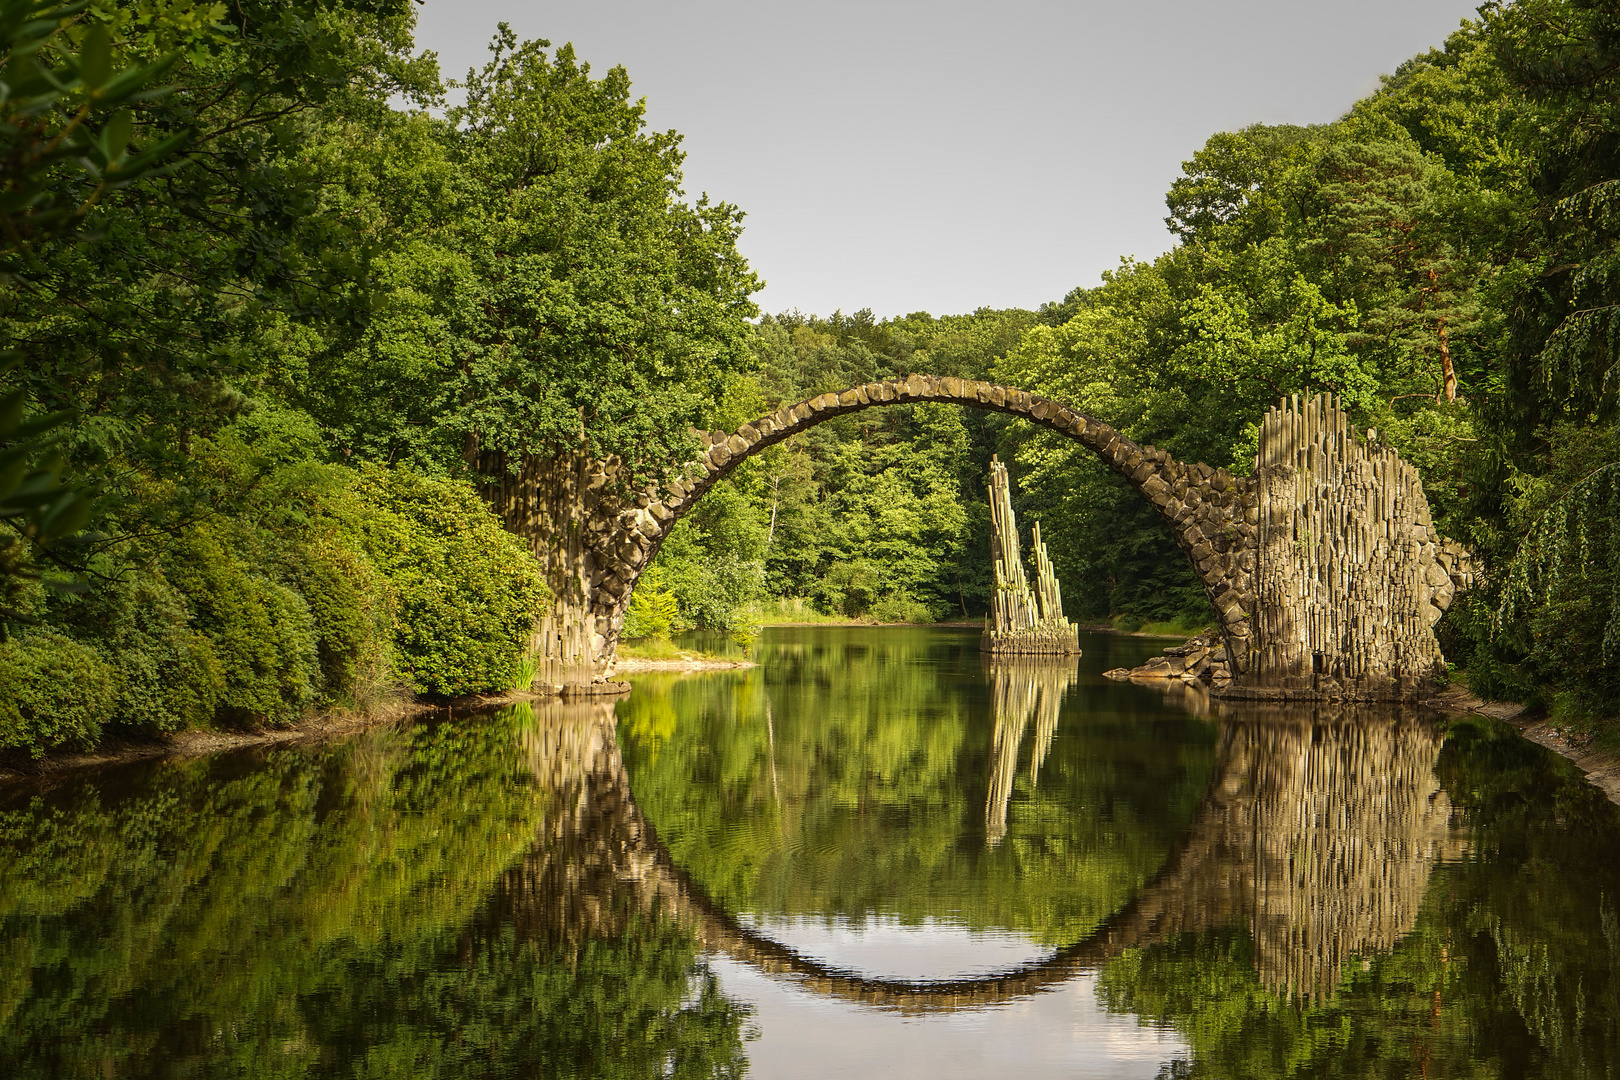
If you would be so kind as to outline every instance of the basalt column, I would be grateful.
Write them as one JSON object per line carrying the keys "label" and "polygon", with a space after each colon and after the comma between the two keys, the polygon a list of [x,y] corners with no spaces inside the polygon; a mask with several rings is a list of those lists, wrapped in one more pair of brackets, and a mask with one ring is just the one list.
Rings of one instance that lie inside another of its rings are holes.
{"label": "basalt column", "polygon": [[1454,594],[1462,568],[1454,545],[1444,545],[1435,531],[1419,474],[1371,432],[1359,439],[1334,399],[1326,395],[1301,403],[1297,397],[1268,412],[1262,424],[1257,458],[1259,547],[1253,599],[1253,633],[1244,645],[1248,656],[1229,694],[1317,698],[1398,699],[1426,693],[1444,662],[1432,629]]}
{"label": "basalt column", "polygon": [[554,600],[538,614],[530,650],[537,660],[536,683],[551,686],[588,683],[598,679],[611,659],[622,605],[606,603],[628,595],[631,583],[615,573],[621,560],[643,565],[652,546],[644,531],[618,522],[619,504],[610,485],[617,461],[598,462],[576,453],[547,458],[527,457],[519,470],[508,471],[504,457],[485,455],[479,463],[484,480],[483,493],[509,531],[526,539],[543,569]]}
{"label": "basalt column", "polygon": [[1038,654],[1071,655],[1080,653],[1077,626],[1064,618],[1060,589],[1037,524],[1033,531],[1033,552],[1037,569],[1036,585],[1032,590],[1021,561],[1006,467],[993,457],[990,471],[989,500],[992,519],[992,556],[994,563],[995,590],[980,646],[987,652],[999,654]]}

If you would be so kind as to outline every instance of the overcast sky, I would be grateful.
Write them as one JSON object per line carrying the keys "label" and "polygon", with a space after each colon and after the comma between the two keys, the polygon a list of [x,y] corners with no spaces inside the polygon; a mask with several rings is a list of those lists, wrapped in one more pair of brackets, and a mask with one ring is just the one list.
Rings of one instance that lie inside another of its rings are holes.
{"label": "overcast sky", "polygon": [[1473,12],[1477,0],[1005,0],[999,3],[817,0],[790,4],[769,0],[426,0],[419,15],[418,44],[436,51],[447,76],[481,64],[496,22],[506,20],[520,37],[572,43],[597,74],[622,64],[648,105],[649,124],[685,135],[687,191],[735,203],[748,213],[741,249],[769,286],[756,298],[765,310],[959,313],[979,307],[1032,307],[1097,280],[1124,255],[1149,259],[1170,247],[1162,197],[1181,166],[1211,133],[1256,123],[1318,123],[1334,120],[1406,58],[1437,45]]}

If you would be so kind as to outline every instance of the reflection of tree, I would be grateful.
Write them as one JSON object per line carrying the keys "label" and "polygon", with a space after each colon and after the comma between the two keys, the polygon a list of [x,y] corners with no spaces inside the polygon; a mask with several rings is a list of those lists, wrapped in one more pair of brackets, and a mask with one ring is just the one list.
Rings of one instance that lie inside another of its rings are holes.
{"label": "reflection of tree", "polygon": [[123,770],[64,799],[47,798],[0,813],[0,1076],[11,1077],[111,1075],[640,1077],[740,1075],[742,1014],[698,968],[692,932],[616,894],[611,882],[562,881],[551,844],[582,853],[599,840],[568,767],[536,770],[536,749],[550,729],[512,710],[475,720],[369,733],[330,747],[301,747]]}
{"label": "reflection of tree", "polygon": [[[722,909],[768,917],[838,912],[853,921],[877,914],[909,921],[943,916],[975,928],[1020,930],[1053,947],[1086,935],[1152,877],[1190,820],[1213,765],[1215,730],[1184,715],[1092,709],[1086,722],[1051,743],[1035,789],[1021,765],[1014,781],[1016,806],[1001,844],[989,848],[984,840],[993,704],[973,641],[933,631],[895,629],[859,639],[845,631],[799,633],[757,670],[678,681],[638,680],[635,693],[618,704],[620,742],[636,800],[678,866]],[[642,717],[668,711],[679,718],[664,738],[643,737]],[[1143,722],[1152,724],[1153,740],[1136,738]]]}
{"label": "reflection of tree", "polygon": [[1075,660],[1036,656],[1020,657],[986,655],[985,664],[990,680],[994,728],[990,758],[990,776],[985,818],[987,843],[993,847],[1006,835],[1007,807],[1014,786],[1019,748],[1032,719],[1035,729],[1029,772],[1031,788],[1037,786],[1041,767],[1049,752],[1057,728],[1063,697],[1079,678]]}

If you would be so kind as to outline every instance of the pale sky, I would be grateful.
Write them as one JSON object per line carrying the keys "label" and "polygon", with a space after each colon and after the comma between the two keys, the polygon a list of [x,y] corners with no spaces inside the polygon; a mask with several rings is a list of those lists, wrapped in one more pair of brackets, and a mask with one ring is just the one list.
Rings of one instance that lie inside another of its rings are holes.
{"label": "pale sky", "polygon": [[924,310],[939,315],[990,307],[1034,307],[1080,285],[1092,285],[1124,255],[1148,260],[1170,247],[1163,196],[1182,165],[1212,133],[1256,123],[1320,123],[1336,119],[1406,58],[1437,45],[1474,11],[1477,0],[1207,0],[935,2],[825,0],[790,4],[766,0],[426,0],[419,9],[418,44],[437,52],[447,77],[481,64],[497,21],[509,22],[519,37],[572,43],[597,74],[622,64],[647,104],[650,126],[684,134],[686,191],[734,203],[748,214],[740,248],[769,286],[755,297],[763,310],[826,314],[869,307],[880,317]]}

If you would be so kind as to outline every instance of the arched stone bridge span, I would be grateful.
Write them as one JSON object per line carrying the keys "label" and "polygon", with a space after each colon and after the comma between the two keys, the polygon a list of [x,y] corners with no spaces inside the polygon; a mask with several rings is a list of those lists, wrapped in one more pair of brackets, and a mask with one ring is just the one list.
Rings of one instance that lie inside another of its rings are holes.
{"label": "arched stone bridge span", "polygon": [[1125,952],[1200,930],[1248,926],[1260,980],[1275,992],[1316,999],[1332,994],[1348,959],[1387,953],[1412,929],[1435,862],[1459,854],[1462,842],[1451,826],[1451,806],[1433,771],[1442,740],[1439,729],[1414,718],[1336,712],[1331,719],[1293,713],[1268,718],[1246,705],[1244,722],[1224,724],[1210,784],[1189,828],[1160,870],[1127,904],[1085,937],[1036,962],[994,974],[934,981],[873,978],[827,964],[744,926],[716,904],[675,864],[632,797],[616,738],[612,705],[546,706],[527,750],[540,786],[561,804],[529,859],[508,873],[497,905],[501,920],[571,940],[624,930],[608,921],[638,910],[676,919],[692,931],[704,947],[817,995],[916,1014],[989,1007],[1056,988]]}
{"label": "arched stone bridge span", "polygon": [[534,649],[543,661],[542,679],[555,683],[591,681],[611,662],[634,585],[677,522],[713,484],[752,455],[836,416],[885,405],[934,401],[1008,413],[1082,444],[1153,505],[1191,565],[1217,615],[1238,693],[1375,699],[1413,696],[1425,690],[1443,660],[1431,628],[1465,581],[1459,557],[1439,543],[1417,473],[1390,449],[1356,438],[1342,410],[1329,398],[1286,402],[1266,415],[1253,475],[1176,460],[1163,450],[1137,445],[1107,424],[1056,401],[1014,388],[959,378],[914,375],[822,395],[781,408],[732,432],[707,432],[700,457],[628,503],[615,493],[616,463],[584,459],[531,461],[519,476],[495,480],[488,490],[512,530],[531,539],[557,598],[538,631]]}

